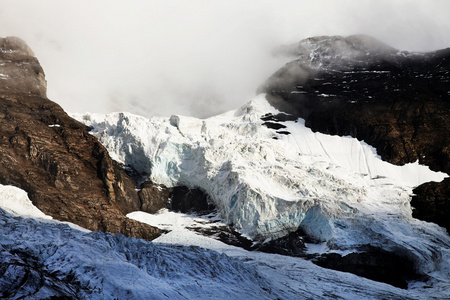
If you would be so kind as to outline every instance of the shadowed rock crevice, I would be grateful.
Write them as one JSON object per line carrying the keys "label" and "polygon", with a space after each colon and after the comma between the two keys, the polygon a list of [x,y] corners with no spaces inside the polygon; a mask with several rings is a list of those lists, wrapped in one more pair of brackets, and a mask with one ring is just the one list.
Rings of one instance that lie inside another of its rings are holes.
{"label": "shadowed rock crevice", "polygon": [[[162,209],[168,209],[177,212],[203,215],[211,213],[216,209],[209,197],[201,188],[192,188],[185,186],[166,187],[162,185],[155,184],[150,180],[148,180],[137,186],[139,199],[140,199],[140,208],[138,210],[153,214]],[[134,168],[130,166],[129,170]]]}
{"label": "shadowed rock crevice", "polygon": [[332,253],[324,254],[312,260],[315,264],[323,267],[345,272],[347,272],[373,280],[386,283],[404,289],[408,288],[407,280],[417,279],[421,276],[416,273],[414,263],[406,257],[393,252],[389,252],[379,248],[369,246],[364,251],[351,253],[343,256],[336,253]]}
{"label": "shadowed rock crevice", "polygon": [[170,199],[170,189],[163,186],[154,184],[150,181],[146,181],[141,185],[139,193],[139,197],[141,202],[141,206],[139,210],[149,213],[156,213],[161,209],[169,207]]}
{"label": "shadowed rock crevice", "polygon": [[[220,241],[226,244],[242,248],[249,251],[258,251],[268,253],[297,257],[310,258],[315,256],[307,254],[307,248],[305,244],[314,242],[300,229],[294,232],[292,232],[282,237],[261,242],[249,239],[240,233],[231,226],[227,225],[210,225],[206,227],[196,226],[187,227],[188,229]],[[209,222],[205,222],[206,225]]]}
{"label": "shadowed rock crevice", "polygon": [[180,211],[178,212],[188,213],[207,214],[213,212],[215,209],[215,207],[210,200],[208,195],[205,192],[198,188],[191,188],[183,186],[178,186],[170,189],[170,209],[174,211]]}

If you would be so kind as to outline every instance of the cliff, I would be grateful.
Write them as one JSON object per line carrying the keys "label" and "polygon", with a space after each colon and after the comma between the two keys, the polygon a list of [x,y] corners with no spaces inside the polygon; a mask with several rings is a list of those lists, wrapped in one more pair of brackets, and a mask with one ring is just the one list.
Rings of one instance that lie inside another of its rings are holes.
{"label": "cliff", "polygon": [[0,56],[0,184],[13,185],[23,189],[27,192],[34,205],[47,214],[59,220],[72,222],[90,230],[98,230],[151,240],[160,235],[161,230],[125,217],[128,212],[139,210],[144,206],[135,188],[136,184],[117,163],[112,160],[105,149],[96,139],[88,133],[86,126],[68,116],[59,105],[46,98],[46,82],[43,70],[30,48],[20,39],[13,37],[0,39],[1,50]]}

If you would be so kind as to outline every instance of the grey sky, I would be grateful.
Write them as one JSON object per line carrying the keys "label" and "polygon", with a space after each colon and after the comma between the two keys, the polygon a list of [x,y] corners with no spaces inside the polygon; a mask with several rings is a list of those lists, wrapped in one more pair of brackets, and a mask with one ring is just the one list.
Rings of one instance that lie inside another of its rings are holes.
{"label": "grey sky", "polygon": [[0,37],[15,35],[25,40],[33,50],[44,68],[48,83],[48,97],[70,112],[97,112],[128,111],[146,116],[178,114],[204,117],[235,108],[252,97],[258,85],[286,62],[281,58],[271,56],[271,50],[278,45],[290,43],[315,35],[347,35],[360,33],[369,34],[401,50],[426,51],[450,47],[450,0],[404,0],[314,1],[222,0],[161,1],[117,0],[2,0],[0,4]]}

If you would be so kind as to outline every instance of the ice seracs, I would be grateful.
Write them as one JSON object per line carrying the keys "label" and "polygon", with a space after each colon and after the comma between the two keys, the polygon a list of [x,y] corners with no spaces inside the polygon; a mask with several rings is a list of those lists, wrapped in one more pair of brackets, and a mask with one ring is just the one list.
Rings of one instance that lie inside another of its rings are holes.
{"label": "ice seracs", "polygon": [[[331,136],[313,132],[305,127],[302,119],[280,122],[284,127],[282,131],[264,126],[263,116],[280,114],[265,100],[265,95],[261,94],[238,109],[206,119],[178,116],[145,118],[125,113],[102,115],[94,114],[74,115],[94,129],[90,132],[96,136],[115,158],[126,165],[130,164],[139,172],[148,174],[153,182],[170,186],[183,185],[201,188],[211,197],[223,221],[232,225],[246,236],[258,241],[265,241],[283,236],[300,228],[314,241],[325,244],[320,247],[310,247],[309,251],[336,252],[344,254],[360,250],[369,245],[404,255],[413,263],[418,274],[426,274],[441,284],[450,284],[443,274],[450,269],[450,239],[445,230],[436,225],[416,220],[411,217],[410,199],[413,187],[428,181],[441,181],[447,174],[432,171],[427,167],[414,163],[401,166],[395,166],[381,160],[375,149],[363,142],[349,137]],[[144,221],[141,214],[128,216]]]}
{"label": "ice seracs", "polygon": [[[168,186],[183,185],[199,187],[208,193],[218,208],[222,218],[253,238],[260,239],[279,237],[300,227],[313,238],[323,242],[333,239],[336,232],[340,232],[336,225],[349,218],[373,218],[373,222],[384,222],[382,215],[373,216],[379,212],[391,212],[402,222],[409,222],[411,211],[409,199],[413,187],[427,181],[440,181],[447,175],[430,171],[428,167],[412,164],[404,166],[394,166],[381,160],[374,149],[363,142],[347,137],[330,136],[313,132],[305,127],[302,120],[284,122],[288,134],[278,134],[272,129],[262,126],[261,116],[268,113],[275,114],[280,113],[270,106],[262,94],[236,110],[204,120],[180,116],[146,118],[124,113],[104,115],[88,114],[74,116],[93,128],[91,133],[97,136],[115,158],[125,164],[131,164],[138,172],[148,173],[154,182]],[[356,243],[357,237],[348,236],[345,240],[346,245]]]}

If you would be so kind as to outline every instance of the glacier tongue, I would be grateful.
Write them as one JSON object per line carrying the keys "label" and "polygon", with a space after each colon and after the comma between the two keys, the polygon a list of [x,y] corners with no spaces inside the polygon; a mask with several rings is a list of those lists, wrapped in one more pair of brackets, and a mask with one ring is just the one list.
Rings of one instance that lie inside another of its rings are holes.
{"label": "glacier tongue", "polygon": [[410,215],[409,196],[413,187],[427,181],[440,181],[447,175],[433,172],[426,167],[415,164],[403,166],[394,166],[381,160],[374,149],[364,143],[348,137],[329,136],[313,132],[304,126],[302,120],[285,122],[288,135],[279,134],[262,125],[261,116],[267,113],[279,113],[267,103],[264,95],[260,95],[237,110],[204,120],[181,116],[145,118],[123,113],[106,115],[88,114],[74,116],[94,128],[91,133],[97,136],[114,157],[125,164],[131,164],[139,172],[151,174],[151,179],[156,183],[172,186],[180,184],[202,188],[211,196],[224,219],[254,238],[278,237],[301,227],[315,239],[325,241],[331,239],[335,228],[334,222],[336,218],[348,218],[365,212],[369,215],[378,210],[395,212],[399,214]]}
{"label": "glacier tongue", "polygon": [[74,116],[93,128],[92,132],[105,146],[114,157],[125,164],[131,164],[137,171],[148,173],[154,182],[168,186],[183,185],[202,188],[211,196],[223,219],[250,237],[261,241],[282,236],[301,228],[316,241],[326,241],[328,249],[334,251],[352,251],[362,246],[370,244],[386,250],[404,253],[413,260],[421,273],[450,268],[450,239],[441,227],[412,219],[409,201],[413,187],[428,181],[440,181],[448,175],[434,172],[416,163],[403,166],[395,166],[381,160],[371,146],[352,138],[333,136],[316,133],[305,127],[302,120],[282,122],[285,127],[281,133],[262,125],[261,117],[269,113],[275,115],[279,113],[268,104],[264,95],[260,95],[238,109],[221,115],[203,120],[181,116],[144,118],[130,114],[120,113],[106,115],[88,114]]}
{"label": "glacier tongue", "polygon": [[[321,268],[303,259],[256,252],[249,252],[194,233],[185,228],[196,219],[191,216],[166,211],[153,215],[137,212],[131,214],[137,219],[167,227],[172,231],[151,242],[100,232],[84,232],[57,221],[44,220],[34,207],[34,213],[25,215],[33,218],[24,218],[12,215],[0,209],[0,297],[10,299],[48,299],[54,297],[84,299],[278,299],[425,299],[444,299],[448,293],[448,281],[445,277],[431,287],[418,283],[405,290],[349,274]],[[0,194],[9,194],[8,200],[15,203],[19,213],[23,208],[32,207],[23,190],[0,185]],[[2,207],[10,205],[3,202]]]}
{"label": "glacier tongue", "polygon": [[31,219],[25,219],[14,217],[0,209],[0,233],[2,237],[0,241],[0,298],[5,299],[45,299],[58,296],[72,297],[76,299],[208,299],[216,298],[235,299],[244,296],[249,299],[276,298],[277,294],[265,288],[271,285],[265,278],[261,277],[253,267],[238,260],[216,252],[195,247],[184,247],[158,244],[123,236],[119,234],[115,235],[99,232],[81,232],[61,223],[44,223]]}

